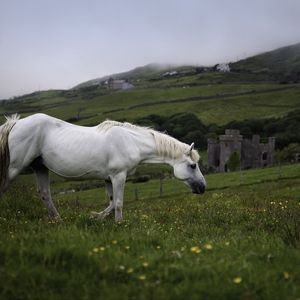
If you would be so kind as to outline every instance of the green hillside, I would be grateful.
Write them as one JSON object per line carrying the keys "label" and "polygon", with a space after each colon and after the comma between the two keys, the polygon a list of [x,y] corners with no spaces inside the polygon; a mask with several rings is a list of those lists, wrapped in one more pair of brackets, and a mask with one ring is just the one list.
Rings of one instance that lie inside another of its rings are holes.
{"label": "green hillside", "polygon": [[0,112],[2,116],[6,114],[19,113],[24,117],[33,113],[41,112],[83,125],[94,125],[108,118],[113,119],[133,121],[137,118],[156,113],[166,116],[178,112],[193,112],[206,124],[215,123],[220,125],[235,120],[242,120],[246,118],[256,118],[279,117],[284,115],[300,106],[300,88],[299,84],[283,85],[275,83],[251,83],[247,84],[229,84],[203,85],[188,87],[152,88],[138,88],[128,91],[109,91],[97,86],[86,90],[58,91],[48,91],[36,93],[3,103],[0,107]]}
{"label": "green hillside", "polygon": [[90,80],[79,84],[74,87],[74,89],[82,88],[98,84],[108,79],[108,78],[121,79],[125,78],[127,79],[131,79],[150,78],[158,75],[164,72],[174,69],[174,66],[169,65],[155,64],[149,64],[147,65],[135,68],[132,70],[125,72],[110,75]]}
{"label": "green hillside", "polygon": [[281,48],[245,59],[239,61],[235,63],[230,64],[231,69],[236,72],[247,73],[251,73],[264,74],[270,78],[278,80],[287,81],[300,81],[300,43],[294,45]]}

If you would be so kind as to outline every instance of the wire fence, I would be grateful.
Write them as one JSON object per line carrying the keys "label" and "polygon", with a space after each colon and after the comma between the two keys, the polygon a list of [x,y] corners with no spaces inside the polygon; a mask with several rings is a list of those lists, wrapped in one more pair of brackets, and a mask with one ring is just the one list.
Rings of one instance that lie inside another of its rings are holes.
{"label": "wire fence", "polygon": [[[253,185],[266,182],[285,180],[291,178],[300,178],[300,164],[296,164],[292,165],[279,165],[275,167],[269,168],[236,171],[235,172],[210,174],[206,176],[207,186],[207,191],[221,190],[230,187],[248,185]],[[191,189],[182,182],[175,178],[169,178],[152,179],[146,182],[132,183],[134,182],[127,182],[125,186],[125,198],[127,199],[138,200],[169,197],[181,195],[183,196],[191,194]],[[98,187],[92,186],[91,189],[75,190],[67,186],[62,190],[60,185],[60,189],[56,190],[56,194],[66,199],[70,197],[74,198],[74,195],[88,199],[94,199],[106,193],[103,184]]]}

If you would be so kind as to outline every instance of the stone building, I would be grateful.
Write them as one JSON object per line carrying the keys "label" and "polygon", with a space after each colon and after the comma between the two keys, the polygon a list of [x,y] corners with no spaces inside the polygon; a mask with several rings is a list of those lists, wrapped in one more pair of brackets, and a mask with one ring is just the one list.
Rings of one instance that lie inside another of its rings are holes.
{"label": "stone building", "polygon": [[252,139],[244,139],[239,130],[227,129],[224,135],[220,135],[218,140],[214,139],[208,139],[208,167],[220,172],[225,172],[229,171],[228,161],[233,154],[237,154],[236,156],[240,160],[239,165],[241,169],[258,168],[273,165],[274,161],[275,141],[275,137],[269,137],[267,143],[261,143],[259,135],[253,135]]}
{"label": "stone building", "polygon": [[106,84],[108,89],[119,90],[125,90],[130,89],[134,87],[132,84],[125,80],[121,79],[116,79],[110,78],[104,83]]}

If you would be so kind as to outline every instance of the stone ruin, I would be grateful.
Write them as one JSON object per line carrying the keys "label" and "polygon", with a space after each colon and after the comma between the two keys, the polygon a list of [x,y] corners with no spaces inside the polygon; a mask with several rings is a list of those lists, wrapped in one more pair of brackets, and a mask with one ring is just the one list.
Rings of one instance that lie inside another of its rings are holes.
{"label": "stone ruin", "polygon": [[269,137],[267,143],[261,143],[259,135],[253,135],[252,139],[244,139],[239,130],[227,129],[224,135],[220,135],[218,140],[210,138],[208,140],[208,166],[209,168],[219,172],[226,172],[231,170],[228,165],[228,161],[233,154],[236,152],[240,161],[239,167],[240,169],[259,168],[273,165],[274,161],[275,143],[275,137]]}

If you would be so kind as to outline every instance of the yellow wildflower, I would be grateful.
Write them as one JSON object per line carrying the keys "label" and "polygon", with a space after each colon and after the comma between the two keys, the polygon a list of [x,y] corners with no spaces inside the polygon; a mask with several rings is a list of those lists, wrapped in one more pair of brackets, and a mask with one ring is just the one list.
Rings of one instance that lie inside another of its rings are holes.
{"label": "yellow wildflower", "polygon": [[146,277],[145,275],[140,275],[138,278],[138,279],[143,281],[144,279],[145,281]]}
{"label": "yellow wildflower", "polygon": [[193,246],[195,247],[192,247],[191,246],[190,251],[197,254],[201,252],[201,249],[197,246]]}
{"label": "yellow wildflower", "polygon": [[238,276],[234,278],[233,277],[233,282],[236,284],[238,284],[242,282],[242,278]]}
{"label": "yellow wildflower", "polygon": [[284,271],[283,274],[285,280],[286,278],[286,280],[290,278],[290,274],[288,272]]}
{"label": "yellow wildflower", "polygon": [[147,262],[143,262],[142,266],[143,264],[143,267],[147,268],[149,265],[149,263]]}
{"label": "yellow wildflower", "polygon": [[204,248],[208,250],[212,250],[212,248],[213,248],[211,244],[206,244],[205,243]]}
{"label": "yellow wildflower", "polygon": [[127,268],[127,273],[129,274],[133,273],[134,269],[133,268],[129,268],[128,270]]}

